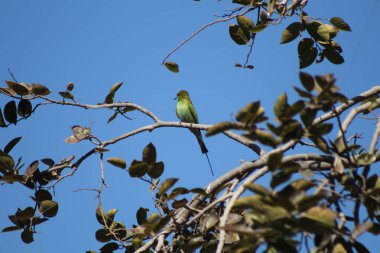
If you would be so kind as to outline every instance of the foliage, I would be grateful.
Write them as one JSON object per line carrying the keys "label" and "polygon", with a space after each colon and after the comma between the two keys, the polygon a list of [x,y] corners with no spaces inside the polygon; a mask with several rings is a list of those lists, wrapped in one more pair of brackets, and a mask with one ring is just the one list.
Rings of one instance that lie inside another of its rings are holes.
{"label": "foliage", "polygon": [[[380,105],[380,87],[375,87],[351,99],[339,92],[335,77],[331,74],[313,76],[303,71],[299,76],[301,86],[293,87],[299,99],[291,103],[285,92],[276,101],[273,107],[275,122],[270,121],[259,101],[251,102],[236,113],[234,121],[207,125],[162,121],[152,112],[140,105],[130,102],[115,102],[115,96],[124,83],[119,82],[112,86],[103,103],[93,104],[81,104],[74,99],[74,83],[68,83],[65,91],[58,92],[62,100],[51,99],[51,90],[43,85],[9,81],[0,90],[9,100],[0,111],[0,127],[10,127],[33,116],[41,106],[51,104],[88,109],[104,109],[112,111],[107,123],[111,123],[117,116],[128,118],[127,113],[136,109],[154,122],[103,142],[92,131],[91,126],[72,125],[72,134],[64,140],[72,145],[86,140],[94,146],[79,158],[71,156],[57,162],[50,158],[36,159],[25,168],[21,158],[13,157],[12,150],[23,138],[17,137],[9,141],[0,152],[0,179],[3,184],[20,184],[33,191],[32,204],[8,216],[12,224],[1,232],[19,231],[22,241],[26,243],[33,242],[37,226],[55,217],[59,210],[58,200],[54,200],[51,192],[60,182],[73,176],[85,160],[94,156],[99,157],[102,176],[104,171],[104,155],[111,152],[112,145],[140,133],[162,127],[181,127],[207,130],[206,137],[223,134],[250,149],[259,156],[258,160],[245,162],[210,183],[206,189],[198,188],[188,189],[180,185],[181,180],[177,178],[162,178],[166,164],[158,159],[159,153],[153,143],[148,143],[142,151],[142,156],[132,161],[129,166],[123,158],[110,155],[106,161],[130,176],[149,185],[157,212],[151,212],[145,207],[140,207],[136,212],[136,224],[128,228],[122,221],[117,219],[117,209],[103,210],[101,196],[105,182],[103,175],[97,194],[99,205],[95,211],[99,229],[94,232],[96,240],[104,244],[99,252],[113,252],[119,250],[126,252],[175,252],[179,251],[190,252],[198,249],[202,252],[296,252],[312,243],[315,252],[369,252],[359,240],[360,235],[367,233],[380,234],[380,178],[372,170],[380,158],[377,142],[380,132],[380,124],[375,125],[369,148],[360,144],[357,137],[348,138],[346,134],[350,124],[363,114],[373,113]],[[229,25],[229,33],[233,41],[240,45],[253,45],[256,34],[288,17],[296,15],[301,19],[287,26],[282,35],[281,43],[288,43],[302,36],[298,45],[300,68],[305,68],[315,61],[320,62],[326,59],[335,64],[343,63],[342,49],[333,39],[339,31],[351,31],[350,26],[343,19],[336,17],[329,19],[331,25],[310,17],[303,10],[308,1],[278,1],[234,0],[240,7],[225,15],[221,22],[236,19],[237,24]],[[164,65],[175,74],[179,72],[178,64],[164,61]],[[270,185],[266,186],[256,182],[265,175],[271,176]],[[296,152],[299,146],[308,146],[310,153]],[[247,16],[257,10],[256,24]],[[248,62],[236,66],[252,69]],[[269,147],[270,151],[265,151],[263,147]]]}
{"label": "foliage", "polygon": [[[177,63],[166,61],[174,52],[196,35],[208,27],[219,23],[236,20],[236,24],[231,24],[227,27],[231,38],[237,45],[250,47],[244,64],[236,63],[235,67],[247,69],[254,69],[253,65],[249,64],[249,59],[252,53],[253,47],[255,42],[256,36],[271,27],[282,23],[290,17],[296,16],[300,19],[288,25],[283,32],[279,43],[284,44],[299,38],[298,49],[299,68],[302,69],[311,65],[315,62],[318,63],[322,62],[326,59],[334,64],[340,64],[344,63],[344,59],[342,55],[343,50],[339,44],[334,40],[340,31],[352,32],[350,26],[341,17],[333,17],[329,19],[317,18],[309,16],[304,10],[308,1],[282,1],[270,0],[266,1],[254,0],[233,0],[232,2],[240,6],[224,14],[221,19],[216,20],[204,26],[194,33],[166,56],[162,63],[171,71],[175,73],[179,73],[179,67]],[[256,23],[252,20],[256,20]]]}

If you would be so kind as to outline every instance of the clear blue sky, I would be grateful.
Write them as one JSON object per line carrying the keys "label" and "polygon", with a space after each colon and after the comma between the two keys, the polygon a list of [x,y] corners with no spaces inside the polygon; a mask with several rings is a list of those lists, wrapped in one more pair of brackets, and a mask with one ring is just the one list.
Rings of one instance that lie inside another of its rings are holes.
{"label": "clear blue sky", "polygon": [[[282,92],[289,92],[290,98],[295,98],[291,85],[298,85],[298,62],[295,42],[284,45],[279,45],[282,30],[292,21],[286,19],[282,25],[269,28],[258,35],[251,62],[255,67],[253,71],[234,68],[235,63],[244,61],[248,48],[234,44],[228,34],[228,24],[234,21],[214,26],[203,32],[169,59],[180,63],[181,70],[179,74],[173,74],[160,65],[166,54],[195,30],[233,6],[230,1],[188,1],[168,0],[159,1],[41,0],[0,0],[0,29],[2,37],[0,45],[0,75],[3,80],[11,79],[6,69],[11,68],[19,82],[46,84],[53,92],[52,97],[58,98],[57,92],[64,90],[68,82],[75,82],[74,96],[82,103],[101,103],[112,85],[123,80],[125,85],[119,90],[116,99],[138,103],[150,109],[163,120],[176,121],[174,97],[179,90],[188,89],[197,108],[201,124],[211,124],[230,119],[239,109],[249,102],[260,99],[268,114],[272,114],[271,105]],[[55,198],[60,202],[58,217],[38,227],[34,243],[27,245],[21,243],[18,232],[0,233],[0,252],[80,252],[101,247],[94,237],[95,230],[100,227],[95,218],[96,201],[94,192],[73,192],[80,188],[97,188],[100,182],[99,160],[94,157],[84,163],[73,177],[57,185]],[[50,157],[57,161],[72,154],[79,156],[91,148],[89,143],[70,145],[63,141],[70,133],[70,126],[77,124],[90,126],[93,122],[93,133],[104,141],[150,122],[145,116],[135,112],[131,113],[132,122],[120,117],[110,124],[106,124],[111,111],[89,111],[59,106],[48,106],[40,109],[27,121],[0,131],[0,147],[16,136],[24,137],[12,154],[17,157],[21,155],[27,164],[35,160]],[[341,32],[336,40],[342,45],[346,63],[338,66],[325,62],[305,69],[313,74],[335,73],[342,91],[350,97],[378,84],[380,80],[378,43],[380,39],[380,31],[377,18],[380,14],[379,1],[310,1],[306,10],[310,16],[326,18],[337,16],[346,20],[352,28],[352,33]],[[159,160],[165,161],[165,172],[162,178],[181,177],[180,184],[187,187],[202,187],[212,180],[205,157],[201,155],[194,137],[185,129],[171,129],[158,130],[133,137],[114,146],[108,156],[120,156],[130,164],[133,159],[140,159],[142,149],[151,141],[157,146]],[[128,226],[136,223],[135,211],[141,206],[154,210],[147,184],[129,177],[127,173],[107,165],[105,178],[110,187],[103,194],[104,209],[118,208],[119,212],[116,217]],[[255,160],[257,155],[223,136],[206,139],[215,172],[219,176],[240,164],[240,160]],[[15,212],[18,206],[22,208],[33,204],[28,196],[34,193],[18,185],[3,185],[0,191],[0,229],[11,224],[6,216]],[[377,242],[371,237],[364,243],[374,251]],[[0,95],[0,106],[4,106],[8,99]],[[365,132],[367,128],[361,127],[356,131]]]}

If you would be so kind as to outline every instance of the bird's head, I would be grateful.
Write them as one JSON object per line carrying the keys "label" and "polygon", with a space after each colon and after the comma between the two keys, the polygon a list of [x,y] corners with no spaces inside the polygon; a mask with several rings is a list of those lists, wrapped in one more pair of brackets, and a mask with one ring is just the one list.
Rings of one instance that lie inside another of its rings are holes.
{"label": "bird's head", "polygon": [[190,98],[189,95],[189,94],[186,90],[182,90],[177,93],[177,97],[176,97],[178,100],[183,99]]}

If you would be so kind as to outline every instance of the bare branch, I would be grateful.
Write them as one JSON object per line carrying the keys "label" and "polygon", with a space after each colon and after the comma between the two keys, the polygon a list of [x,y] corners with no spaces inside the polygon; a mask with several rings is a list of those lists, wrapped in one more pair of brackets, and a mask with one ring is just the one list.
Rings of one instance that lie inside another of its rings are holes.
{"label": "bare branch", "polygon": [[199,29],[193,33],[191,35],[178,45],[170,52],[168,54],[163,60],[161,64],[164,64],[169,57],[181,47],[189,41],[198,34],[207,28],[214,25],[218,23],[222,23],[233,19],[239,16],[245,15],[247,13],[253,10],[255,8],[249,8],[244,11],[238,14],[233,15],[228,17],[216,20],[207,24],[203,26]]}
{"label": "bare branch", "polygon": [[380,133],[380,120],[378,117],[377,121],[376,128],[372,138],[371,143],[369,149],[369,153],[375,154],[373,153],[375,153],[376,145],[377,145]]}

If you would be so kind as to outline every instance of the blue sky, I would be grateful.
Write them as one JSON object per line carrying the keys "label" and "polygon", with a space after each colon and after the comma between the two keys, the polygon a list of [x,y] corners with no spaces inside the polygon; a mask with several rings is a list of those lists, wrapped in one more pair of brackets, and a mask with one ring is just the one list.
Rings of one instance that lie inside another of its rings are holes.
{"label": "blue sky", "polygon": [[[178,44],[203,25],[216,19],[215,15],[223,14],[224,10],[234,8],[230,1],[186,1],[170,0],[156,1],[44,0],[1,0],[0,5],[0,29],[2,36],[0,47],[0,75],[3,81],[11,79],[6,68],[11,69],[19,81],[30,83],[42,83],[53,91],[52,97],[58,99],[57,93],[64,90],[68,82],[74,82],[75,88],[73,92],[79,102],[96,104],[103,101],[113,83],[124,81],[124,85],[117,93],[116,100],[135,102],[153,111],[161,120],[176,121],[174,97],[180,89],[188,90],[197,109],[201,124],[211,124],[230,119],[243,105],[259,99],[271,117],[273,101],[283,92],[288,92],[291,99],[296,98],[291,85],[298,85],[298,62],[295,42],[284,45],[279,44],[282,31],[293,19],[285,20],[282,25],[271,27],[258,35],[251,60],[255,70],[234,69],[233,64],[244,62],[248,48],[236,45],[229,37],[227,25],[236,21],[216,25],[202,32],[169,59],[180,64],[180,74],[173,74],[160,65],[163,58]],[[21,242],[17,232],[0,234],[0,252],[79,252],[100,247],[93,235],[99,226],[95,218],[96,201],[94,192],[73,192],[81,188],[97,188],[100,182],[99,160],[94,157],[84,163],[73,177],[60,183],[55,192],[61,208],[58,216],[39,227],[34,243],[26,245]],[[70,145],[63,141],[70,133],[70,126],[77,124],[88,126],[93,123],[93,133],[103,141],[152,122],[146,117],[136,112],[131,112],[132,122],[120,117],[110,124],[106,124],[111,111],[85,111],[81,109],[51,105],[40,109],[27,121],[0,131],[0,146],[17,136],[24,137],[12,153],[15,157],[22,156],[27,165],[34,160],[50,157],[57,161],[72,154],[79,156],[91,148],[89,142]],[[380,80],[378,43],[380,36],[377,17],[380,13],[378,1],[374,0],[359,4],[355,1],[320,1],[310,1],[306,11],[313,17],[328,18],[337,16],[346,20],[352,28],[352,33],[341,32],[336,40],[343,46],[345,61],[344,65],[334,65],[326,61],[305,69],[312,74],[334,73],[343,92],[350,97],[377,85]],[[142,149],[150,142],[154,143],[158,151],[158,159],[165,162],[164,178],[181,177],[180,184],[187,187],[202,187],[212,180],[206,159],[199,151],[195,138],[185,129],[168,128],[138,135],[115,145],[107,156],[120,156],[130,164],[133,159],[140,159]],[[117,218],[129,226],[136,223],[135,211],[141,206],[154,210],[147,184],[131,178],[124,171],[107,165],[105,178],[110,187],[103,194],[104,209],[119,208]],[[256,155],[240,145],[221,135],[205,140],[217,177],[239,165],[241,160],[256,160]],[[14,213],[18,206],[22,208],[33,204],[28,196],[33,192],[16,185],[1,186],[0,228],[10,225],[7,215]],[[357,124],[356,131],[366,132],[371,125]],[[374,249],[376,243],[371,236],[365,244]],[[8,99],[0,95],[0,106],[4,106]]]}

